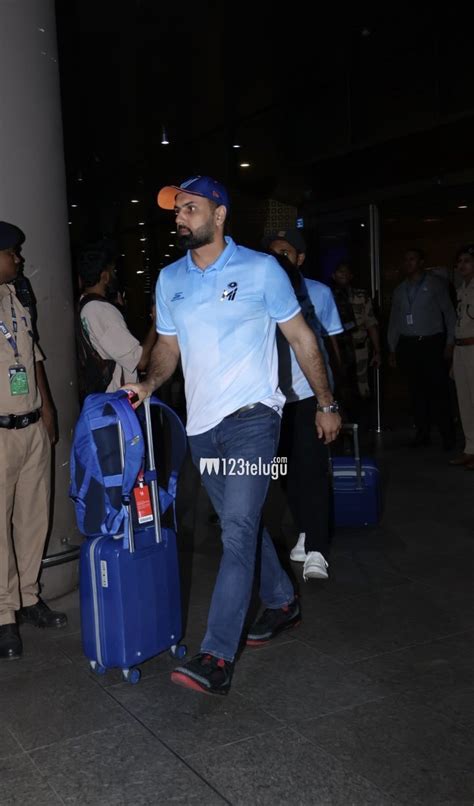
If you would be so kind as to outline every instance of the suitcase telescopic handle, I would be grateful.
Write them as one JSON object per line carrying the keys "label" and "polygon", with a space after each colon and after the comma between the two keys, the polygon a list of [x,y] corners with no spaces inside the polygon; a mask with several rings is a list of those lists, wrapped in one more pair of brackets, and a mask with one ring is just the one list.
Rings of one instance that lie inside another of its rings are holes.
{"label": "suitcase telescopic handle", "polygon": [[357,423],[348,423],[342,425],[342,430],[346,433],[352,434],[354,450],[354,457],[356,472],[356,489],[363,489],[361,459],[360,455],[359,436],[359,427]]}
{"label": "suitcase telescopic handle", "polygon": [[[151,414],[151,409],[150,398],[146,398],[144,402],[145,420],[147,438],[148,458],[149,468],[151,472],[156,472]],[[162,543],[161,522],[158,489],[158,483],[156,479],[151,482],[150,486],[153,508],[155,515],[154,521],[155,527],[155,537],[156,543]]]}

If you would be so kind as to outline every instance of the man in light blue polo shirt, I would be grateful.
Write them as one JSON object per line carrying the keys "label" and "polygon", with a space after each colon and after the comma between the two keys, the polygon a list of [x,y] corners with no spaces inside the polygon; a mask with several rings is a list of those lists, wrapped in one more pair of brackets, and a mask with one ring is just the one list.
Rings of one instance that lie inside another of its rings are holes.
{"label": "man in light blue polo shirt", "polygon": [[171,681],[201,692],[223,694],[229,693],[235,658],[251,596],[257,550],[260,554],[260,596],[266,608],[247,636],[247,645],[261,645],[300,621],[300,609],[291,582],[281,566],[268,533],[261,529],[261,512],[269,484],[270,467],[277,448],[284,397],[278,386],[278,365],[275,333],[277,324],[288,339],[321,404],[314,423],[320,437],[328,443],[335,439],[340,428],[339,414],[331,409],[333,401],[322,357],[315,336],[305,322],[287,276],[273,257],[236,245],[231,238],[224,238],[224,225],[229,206],[227,190],[212,178],[197,176],[180,185],[163,188],[158,195],[158,206],[175,212],[178,245],[187,251],[185,256],[161,271],[156,290],[158,340],[153,350],[146,379],[140,384],[126,385],[138,395],[138,404],[170,377],[181,355],[187,406],[187,430],[192,456],[221,522],[223,554],[211,602],[206,633],[198,655],[173,671]]}
{"label": "man in light blue polo shirt", "polygon": [[[328,449],[318,438],[314,428],[314,419],[317,403],[314,393],[299,365],[293,351],[283,335],[278,333],[279,372],[279,382],[286,399],[282,423],[279,452],[282,457],[286,457],[288,465],[287,488],[288,505],[299,532],[298,542],[291,551],[290,558],[294,561],[303,563],[303,579],[328,579],[328,571],[330,490],[328,472]],[[297,229],[285,229],[264,238],[263,247],[275,255],[288,275],[305,319],[316,335],[324,359],[331,389],[333,381],[324,339],[343,332],[343,328],[331,289],[322,283],[303,277],[300,268],[305,261],[306,244],[302,233]]]}

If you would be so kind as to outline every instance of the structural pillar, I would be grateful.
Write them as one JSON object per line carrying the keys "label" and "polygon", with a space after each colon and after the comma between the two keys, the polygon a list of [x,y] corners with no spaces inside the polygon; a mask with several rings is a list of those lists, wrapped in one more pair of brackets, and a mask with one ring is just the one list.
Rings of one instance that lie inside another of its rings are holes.
{"label": "structural pillar", "polygon": [[[54,450],[52,498],[52,526],[46,554],[59,555],[81,541],[76,529],[73,506],[68,497],[70,444],[72,432],[78,412],[74,334],[73,300],[58,62],[54,0],[0,0],[0,218],[20,227],[27,236],[22,251],[25,261],[24,273],[30,279],[37,302],[40,345],[47,359],[45,365],[59,420],[60,439]],[[73,589],[77,584],[77,561],[45,568],[41,580],[44,598],[53,598]]]}

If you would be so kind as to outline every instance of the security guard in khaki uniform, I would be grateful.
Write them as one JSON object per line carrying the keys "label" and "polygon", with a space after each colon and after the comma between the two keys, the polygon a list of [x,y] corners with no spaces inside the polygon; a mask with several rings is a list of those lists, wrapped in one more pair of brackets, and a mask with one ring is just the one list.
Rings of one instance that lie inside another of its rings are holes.
{"label": "security guard in khaki uniform", "polygon": [[337,395],[343,406],[349,419],[356,422],[368,424],[369,410],[365,402],[369,400],[371,393],[369,382],[369,366],[379,367],[381,362],[380,344],[378,322],[374,314],[371,298],[366,290],[351,287],[353,275],[348,264],[341,263],[334,272],[332,289],[340,317],[345,331],[338,336],[338,343],[341,373],[337,383]]}
{"label": "security guard in khaki uniform", "polygon": [[17,298],[13,284],[20,263],[19,248],[25,237],[19,228],[5,222],[0,222],[0,514],[0,659],[12,660],[21,657],[22,645],[17,623],[27,623],[40,627],[62,627],[68,622],[65,614],[52,611],[39,597],[38,575],[48,530],[49,515],[51,443],[55,440],[54,412],[42,363],[43,357],[33,338],[30,315]]}
{"label": "security guard in khaki uniform", "polygon": [[453,374],[456,386],[461,419],[465,440],[464,452],[458,457],[452,460],[450,464],[462,466],[468,470],[474,470],[474,244],[470,244],[461,248],[457,261],[457,270],[463,281],[457,289],[457,320],[455,328],[455,345],[453,359]]}

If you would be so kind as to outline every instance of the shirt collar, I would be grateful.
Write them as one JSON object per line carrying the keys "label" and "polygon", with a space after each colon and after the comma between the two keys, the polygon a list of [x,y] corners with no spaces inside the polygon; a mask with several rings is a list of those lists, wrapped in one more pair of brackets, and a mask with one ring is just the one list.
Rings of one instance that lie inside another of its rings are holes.
{"label": "shirt collar", "polygon": [[188,272],[197,271],[204,273],[215,271],[221,271],[227,264],[236,250],[237,246],[231,237],[225,235],[226,246],[219,256],[216,261],[208,266],[203,270],[196,266],[192,258],[191,249],[186,254],[186,269]]}
{"label": "shirt collar", "polygon": [[6,283],[0,285],[0,299],[10,295],[15,296],[16,296],[16,294],[14,286],[10,284]]}

